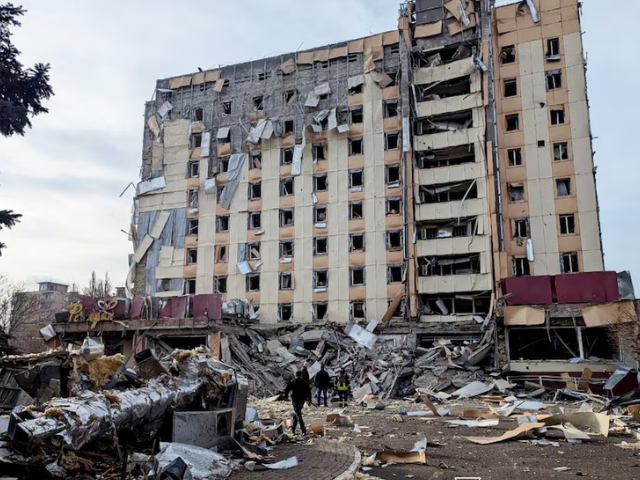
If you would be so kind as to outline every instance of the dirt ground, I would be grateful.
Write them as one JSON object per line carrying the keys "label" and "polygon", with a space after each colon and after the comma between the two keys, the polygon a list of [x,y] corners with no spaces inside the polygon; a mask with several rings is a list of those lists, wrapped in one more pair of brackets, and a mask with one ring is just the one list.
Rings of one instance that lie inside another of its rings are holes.
{"label": "dirt ground", "polygon": [[[357,406],[349,407],[345,412],[353,422],[362,428],[362,433],[355,433],[353,427],[326,426],[325,437],[348,443],[358,448],[364,458],[378,450],[387,449],[410,450],[416,441],[416,433],[421,431],[427,438],[427,465],[398,464],[372,468],[367,473],[372,476],[392,480],[407,478],[451,480],[462,477],[479,478],[483,480],[532,480],[565,479],[578,476],[596,480],[640,480],[640,450],[628,450],[615,446],[623,441],[634,443],[638,442],[629,434],[610,433],[608,437],[592,436],[592,440],[577,444],[568,444],[561,431],[551,431],[544,436],[548,439],[559,442],[561,447],[540,446],[524,441],[515,440],[489,445],[479,445],[466,440],[464,436],[498,436],[506,431],[517,427],[517,420],[512,418],[502,419],[497,427],[473,428],[462,426],[453,427],[433,419],[428,421],[418,417],[401,416],[403,421],[398,421],[396,414],[401,406],[405,406],[408,411],[425,410],[424,405],[408,402],[395,402],[382,411],[369,411]],[[332,412],[332,408],[305,408],[305,419],[307,424],[320,423],[324,425],[326,414]],[[452,405],[449,419],[456,419],[463,409],[472,407],[487,408],[482,402],[467,401],[463,404]],[[564,471],[555,471],[559,467],[569,467]]]}

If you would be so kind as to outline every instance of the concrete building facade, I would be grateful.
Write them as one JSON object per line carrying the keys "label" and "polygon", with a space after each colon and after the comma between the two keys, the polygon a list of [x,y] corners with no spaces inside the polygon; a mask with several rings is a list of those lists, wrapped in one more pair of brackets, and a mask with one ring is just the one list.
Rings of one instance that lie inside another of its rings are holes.
{"label": "concrete building facade", "polygon": [[135,249],[127,285],[134,294],[168,298],[187,294],[222,293],[226,299],[247,298],[255,305],[261,322],[383,320],[398,317],[415,319],[440,331],[465,329],[477,335],[495,300],[500,279],[516,275],[540,275],[603,270],[577,0],[537,0],[495,8],[492,1],[417,0],[402,5],[397,30],[351,41],[157,81],[155,98],[146,104],[141,182],[138,186],[131,231]]}

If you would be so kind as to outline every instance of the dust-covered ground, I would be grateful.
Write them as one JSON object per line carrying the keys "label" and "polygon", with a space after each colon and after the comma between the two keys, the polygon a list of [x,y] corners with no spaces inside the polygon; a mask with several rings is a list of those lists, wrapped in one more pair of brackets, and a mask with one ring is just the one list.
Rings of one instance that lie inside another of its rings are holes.
{"label": "dust-covered ground", "polygon": [[[356,434],[353,427],[339,427],[325,424],[326,414],[335,410],[331,408],[305,408],[306,424],[321,424],[325,426],[325,437],[356,446],[364,458],[379,450],[410,450],[416,441],[416,433],[421,432],[427,437],[426,465],[395,464],[371,468],[366,473],[375,477],[395,480],[404,478],[453,480],[462,477],[476,477],[485,480],[530,480],[565,479],[578,476],[590,479],[611,480],[640,480],[640,449],[624,449],[615,445],[625,441],[633,445],[637,440],[623,428],[610,432],[608,437],[591,435],[591,440],[576,444],[567,443],[561,431],[549,429],[543,438],[559,442],[559,447],[535,445],[525,440],[512,440],[489,445],[479,445],[467,440],[465,436],[497,436],[518,426],[516,418],[500,418],[498,426],[481,428],[448,425],[437,419],[396,415],[403,406],[409,411],[427,410],[426,405],[405,401],[391,402],[383,411],[370,411],[358,406],[350,406],[344,412],[362,431]],[[290,410],[285,402],[263,403],[256,404],[262,418],[269,415],[286,416]],[[444,419],[457,419],[464,409],[476,407],[486,409],[487,405],[478,401],[468,400],[445,405],[452,410]],[[565,411],[576,410],[577,406],[566,405]],[[304,448],[304,442],[314,441],[306,438],[298,444]],[[304,471],[299,471],[300,477],[304,477]]]}

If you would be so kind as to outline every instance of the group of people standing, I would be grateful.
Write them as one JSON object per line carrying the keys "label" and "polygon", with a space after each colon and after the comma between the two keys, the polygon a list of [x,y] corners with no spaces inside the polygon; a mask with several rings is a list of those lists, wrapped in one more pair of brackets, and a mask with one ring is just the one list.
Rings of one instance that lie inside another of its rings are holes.
{"label": "group of people standing", "polygon": [[[305,402],[310,406],[313,406],[310,377],[306,363],[302,369],[296,372],[295,377],[287,386],[285,393],[285,399],[289,399],[289,393],[291,393],[291,399],[295,415],[293,419],[292,431],[294,435],[299,424],[303,435],[306,434],[306,427],[302,416],[302,412]],[[325,407],[329,406],[327,400],[329,390],[332,385],[332,378],[322,365],[319,372],[315,375],[314,384],[316,388],[317,405],[320,405],[322,399]],[[338,404],[342,407],[346,407],[351,390],[350,380],[345,370],[341,369],[339,374],[336,379],[335,388],[338,394],[339,399]]]}

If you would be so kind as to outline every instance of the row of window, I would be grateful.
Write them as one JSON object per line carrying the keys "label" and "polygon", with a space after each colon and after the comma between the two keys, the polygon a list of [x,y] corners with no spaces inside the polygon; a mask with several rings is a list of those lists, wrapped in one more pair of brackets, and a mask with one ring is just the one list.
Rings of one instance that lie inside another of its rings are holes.
{"label": "row of window", "polygon": [[[560,41],[559,37],[555,37],[546,39],[546,59],[549,61],[555,61],[560,59]],[[505,64],[515,63],[517,51],[514,45],[511,45],[502,47],[500,55],[502,65]]]}
{"label": "row of window", "polygon": [[[403,243],[403,234],[402,230],[390,230],[385,233],[386,249],[390,251],[398,250],[402,249]],[[365,233],[355,233],[348,236],[348,248],[350,252],[365,251]],[[313,256],[329,254],[329,237],[314,237],[313,242]],[[261,260],[261,242],[251,242],[243,245],[245,245],[245,255],[244,260]],[[294,240],[283,240],[279,242],[279,257],[281,261],[294,257]],[[224,263],[228,262],[228,245],[215,245],[215,263]],[[187,264],[196,264],[198,259],[197,248],[189,248],[187,251]]]}
{"label": "row of window", "polygon": [[[562,214],[558,216],[560,234],[565,235],[572,235],[576,233],[575,214]],[[530,227],[529,218],[515,218],[512,225],[513,231],[513,238],[526,238],[530,237]]]}
{"label": "row of window", "polygon": [[[559,253],[560,272],[564,274],[571,273],[578,273],[579,271],[578,252],[567,252],[565,253]],[[530,262],[526,257],[512,257],[512,272],[513,276],[527,276],[531,275]]]}
{"label": "row of window", "polygon": [[[546,90],[549,91],[562,88],[562,75],[561,70],[551,70],[545,72],[546,84]],[[507,78],[503,80],[503,93],[504,97],[514,97],[518,95],[518,84],[516,76],[511,78]]]}
{"label": "row of window", "polygon": [[[564,106],[554,106],[550,108],[550,121],[551,125],[560,125],[565,123],[565,113]],[[506,131],[517,131],[521,129],[520,118],[519,112],[505,115],[505,119]],[[538,146],[544,146],[545,144],[544,140],[538,142]]]}
{"label": "row of window", "polygon": [[[508,184],[507,187],[509,199],[512,202],[516,202],[525,201],[525,195],[524,184]],[[570,178],[561,178],[556,180],[556,197],[563,197],[572,195],[572,186]]]}
{"label": "row of window", "polygon": [[[385,166],[385,180],[388,187],[392,188],[400,186],[400,168],[399,164]],[[364,186],[364,169],[351,169],[348,173],[349,182],[348,184],[351,191],[360,191]],[[290,196],[294,195],[294,187],[295,177],[286,177],[280,179],[280,185],[279,192],[280,196]],[[313,177],[313,192],[323,192],[328,190],[327,174],[315,174]],[[258,200],[262,198],[262,181],[248,183],[248,200]],[[224,188],[224,186],[218,186],[219,194]]]}
{"label": "row of window", "polygon": [[[321,293],[327,291],[329,280],[329,270],[312,270],[312,287],[316,293]],[[365,267],[351,267],[349,272],[350,278],[350,286],[366,286],[366,280]],[[387,283],[402,283],[404,267],[403,263],[395,265],[387,265]],[[279,272],[278,286],[279,290],[292,290],[295,288],[294,281],[294,272],[288,271]],[[260,292],[260,273],[250,273],[245,276],[245,288],[247,292]],[[228,275],[218,275],[213,277],[213,283],[214,293],[227,293],[227,287]]]}
{"label": "row of window", "polygon": [[[568,142],[560,142],[552,144],[554,161],[558,161],[565,160],[569,159]],[[507,154],[508,166],[522,166],[522,148],[515,148],[513,149],[508,149]]]}

